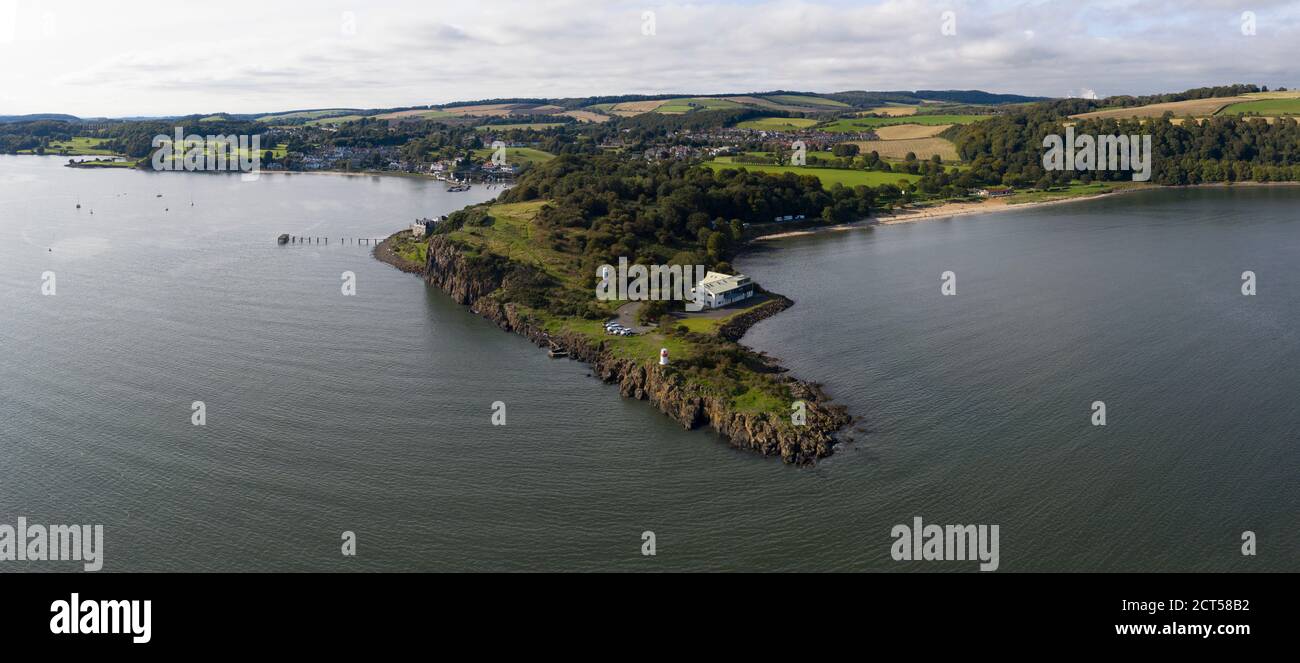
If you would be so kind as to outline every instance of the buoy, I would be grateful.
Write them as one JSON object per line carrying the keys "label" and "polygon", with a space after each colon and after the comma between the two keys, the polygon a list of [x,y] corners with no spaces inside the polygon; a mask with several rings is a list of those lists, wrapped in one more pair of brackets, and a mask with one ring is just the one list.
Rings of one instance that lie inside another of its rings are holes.
{"label": "buoy", "polygon": [[660,352],[660,359],[659,364],[665,366],[669,364],[669,352],[667,348],[663,348]]}

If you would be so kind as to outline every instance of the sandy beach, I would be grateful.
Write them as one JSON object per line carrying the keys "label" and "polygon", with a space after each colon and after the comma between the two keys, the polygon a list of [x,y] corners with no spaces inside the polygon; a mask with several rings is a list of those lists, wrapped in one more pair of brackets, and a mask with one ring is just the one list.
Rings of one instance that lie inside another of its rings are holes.
{"label": "sandy beach", "polygon": [[829,232],[845,231],[883,225],[892,225],[974,214],[1035,208],[1099,198],[1134,192],[1160,189],[1242,187],[1279,187],[1300,186],[1298,182],[1235,182],[1230,184],[1215,182],[1181,186],[1132,186],[1117,188],[1107,192],[1042,201],[1019,203],[1011,203],[1005,199],[988,199],[976,202],[950,202],[928,207],[916,208],[906,208],[879,214],[859,222],[762,235],[750,241],[771,240]]}
{"label": "sandy beach", "polygon": [[1104,193],[1042,201],[1013,204],[1004,199],[989,199],[977,202],[950,202],[927,207],[905,208],[876,215],[859,222],[770,234],[757,237],[751,241],[763,241],[828,232],[845,231],[882,225],[895,225],[935,219],[1012,210],[1028,209],[1097,198],[1135,191],[1148,190],[1148,188],[1128,188],[1114,190]]}

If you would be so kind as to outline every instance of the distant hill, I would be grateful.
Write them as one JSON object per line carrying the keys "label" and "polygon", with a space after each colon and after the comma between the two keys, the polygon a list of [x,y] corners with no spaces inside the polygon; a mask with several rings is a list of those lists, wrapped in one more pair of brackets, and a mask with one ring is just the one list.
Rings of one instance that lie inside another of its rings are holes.
{"label": "distant hill", "polygon": [[[553,121],[558,116],[566,116],[581,122],[600,122],[617,117],[627,117],[648,113],[675,115],[704,111],[748,109],[770,113],[824,116],[856,110],[868,110],[887,105],[920,105],[926,102],[987,106],[1042,101],[1048,98],[986,92],[981,90],[851,91],[824,93],[784,90],[762,92],[639,95],[631,94],[568,98],[505,98],[450,102],[440,105],[412,106],[383,109],[333,108],[293,110],[247,114],[223,113],[194,114],[181,117],[115,118],[120,121],[177,119],[207,122],[230,121],[256,121],[285,125],[310,124],[334,124],[369,117],[385,120],[413,121],[434,119],[450,122],[464,122],[479,118],[532,116]],[[48,120],[72,122],[91,121],[66,114],[0,115],[0,124]]]}
{"label": "distant hill", "polygon": [[1034,102],[1047,100],[1047,97],[1034,97],[1011,94],[997,94],[976,90],[959,91],[955,90],[942,91],[928,90],[919,90],[914,93],[918,98],[929,100],[968,104],[987,104],[991,105]]}
{"label": "distant hill", "polygon": [[52,113],[48,114],[10,115],[0,115],[0,123],[10,123],[27,122],[48,120],[53,121],[78,122],[81,121],[78,117],[72,115]]}

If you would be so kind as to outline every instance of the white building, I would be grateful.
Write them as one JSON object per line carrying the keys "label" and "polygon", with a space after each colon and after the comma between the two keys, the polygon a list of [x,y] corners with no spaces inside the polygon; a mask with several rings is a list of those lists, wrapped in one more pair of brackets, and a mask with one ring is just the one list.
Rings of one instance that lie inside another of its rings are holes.
{"label": "white building", "polygon": [[744,275],[730,275],[709,271],[705,276],[692,290],[691,295],[696,304],[704,308],[719,308],[753,297],[756,287],[752,279]]}

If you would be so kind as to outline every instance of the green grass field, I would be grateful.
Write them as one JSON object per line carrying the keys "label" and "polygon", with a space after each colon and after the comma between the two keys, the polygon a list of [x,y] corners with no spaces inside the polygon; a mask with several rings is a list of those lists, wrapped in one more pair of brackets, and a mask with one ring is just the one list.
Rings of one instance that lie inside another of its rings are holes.
{"label": "green grass field", "polygon": [[564,280],[571,287],[585,287],[587,280],[574,272],[574,258],[545,245],[534,232],[533,220],[539,210],[545,203],[541,201],[493,205],[489,211],[495,222],[490,226],[484,227],[466,226],[452,233],[451,238],[478,246],[521,263],[533,265]]}
{"label": "green grass field", "polygon": [[883,118],[866,117],[860,118],[845,118],[837,120],[817,128],[830,132],[855,132],[868,130],[878,127],[905,124],[938,125],[949,124],[967,124],[987,119],[993,116],[983,115],[957,115],[938,114],[934,115],[917,115]]}
{"label": "green grass field", "polygon": [[751,164],[737,164],[721,158],[703,163],[715,171],[743,168],[750,172],[773,174],[793,173],[801,175],[812,175],[818,177],[824,187],[830,187],[837,183],[850,187],[860,185],[875,187],[884,184],[897,184],[901,180],[914,182],[919,180],[921,176],[903,173],[889,173],[878,171],[872,171],[792,166]]}
{"label": "green grass field", "polygon": [[718,110],[736,108],[740,108],[741,104],[729,100],[717,98],[682,98],[669,100],[654,110],[654,112],[669,114],[681,114],[699,110]]}
{"label": "green grass field", "polygon": [[[202,145],[203,144],[190,141],[185,141],[178,147],[173,147],[172,158],[175,161],[183,161],[186,152],[191,148]],[[275,159],[283,158],[287,153],[287,143],[280,143],[268,149],[263,145],[262,152],[270,151]],[[246,156],[248,152],[237,145],[232,145],[227,152],[229,159],[233,159]]]}
{"label": "green grass field", "polygon": [[1219,111],[1218,115],[1236,115],[1249,114],[1267,117],[1273,116],[1300,115],[1300,98],[1276,98],[1230,104]]}
{"label": "green grass field", "polygon": [[[554,155],[539,149],[523,147],[519,148],[506,147],[506,157],[507,163],[520,164],[532,164],[544,162],[554,158]],[[490,159],[493,152],[492,148],[483,148],[474,151],[475,158],[485,160]]]}
{"label": "green grass field", "polygon": [[817,124],[818,120],[811,118],[764,117],[745,121],[735,125],[740,128],[759,130],[776,131],[807,128]]}
{"label": "green grass field", "polygon": [[565,126],[565,123],[521,123],[517,124],[502,124],[482,125],[474,128],[478,131],[507,130],[514,130],[518,129],[527,130],[543,130]]}
{"label": "green grass field", "polygon": [[1006,198],[1007,203],[1011,205],[1027,203],[1043,202],[1108,193],[1121,190],[1145,188],[1156,185],[1138,182],[1095,182],[1088,184],[1083,184],[1075,180],[1068,187],[1045,191],[1026,191],[1018,192]]}
{"label": "green grass field", "polygon": [[386,113],[373,116],[374,118],[382,120],[419,120],[440,119],[456,117],[462,117],[459,114],[438,109],[419,109],[415,110],[398,111],[390,113]]}
{"label": "green grass field", "polygon": [[329,126],[359,120],[365,117],[360,115],[342,115],[316,119],[306,122],[307,125],[320,126]]}
{"label": "green grass field", "polygon": [[774,95],[762,97],[763,98],[780,104],[823,107],[834,108],[850,108],[850,106],[842,102],[822,97],[799,95]]}
{"label": "green grass field", "polygon": [[[713,368],[691,363],[703,353],[715,351],[722,340],[665,333],[676,330],[676,324],[633,336],[614,336],[606,333],[602,325],[622,302],[594,302],[594,273],[581,268],[582,256],[554,248],[548,232],[533,225],[536,214],[548,200],[492,205],[487,212],[494,220],[491,225],[480,227],[465,226],[447,236],[462,246],[468,259],[487,253],[504,256],[515,262],[531,265],[550,275],[557,283],[555,287],[588,296],[606,316],[594,319],[559,315],[516,303],[516,313],[532,318],[551,335],[577,334],[601,345],[612,356],[636,361],[647,367],[656,365],[660,350],[667,347],[675,370],[678,366],[684,384],[724,399],[739,411],[771,413],[773,422],[781,426],[791,401],[789,388],[771,375],[743,366],[729,365]],[[689,329],[711,335],[719,321],[691,321],[684,324]],[[563,230],[568,240],[585,239],[586,229],[568,228]]]}
{"label": "green grass field", "polygon": [[[46,149],[45,154],[50,155],[81,156],[121,156],[112,150],[100,146],[108,140],[99,138],[83,137],[74,137],[68,141],[52,141]],[[34,154],[36,150],[22,150],[19,154]]]}
{"label": "green grass field", "polygon": [[329,110],[305,111],[275,114],[258,117],[256,121],[265,122],[269,122],[302,119],[319,119],[342,116],[356,113],[357,109],[327,109]]}

